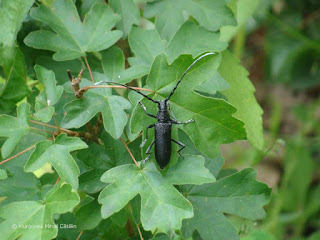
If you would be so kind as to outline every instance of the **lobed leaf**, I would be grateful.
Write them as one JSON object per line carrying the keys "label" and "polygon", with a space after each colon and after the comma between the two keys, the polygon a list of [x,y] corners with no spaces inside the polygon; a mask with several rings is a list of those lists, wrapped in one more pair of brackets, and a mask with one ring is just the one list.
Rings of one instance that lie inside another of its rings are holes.
{"label": "lobed leaf", "polygon": [[115,30],[111,30],[120,17],[114,14],[111,8],[107,5],[103,3],[96,3],[86,15],[82,24],[75,5],[72,0],[55,0],[51,7],[43,4],[38,7],[31,9],[31,16],[35,19],[47,24],[53,29],[55,33],[47,30],[41,30],[30,33],[24,40],[25,44],[33,48],[49,50],[56,52],[53,56],[54,60],[58,61],[71,60],[82,56],[86,56],[86,52],[97,52],[108,48],[114,44],[122,35],[121,31]]}
{"label": "lobed leaf", "polygon": [[135,3],[131,0],[110,0],[109,3],[112,9],[121,16],[121,17],[120,21],[116,24],[117,29],[121,30],[123,33],[123,38],[126,38],[131,29],[132,25],[134,24],[138,25],[140,21],[140,13],[138,8]]}
{"label": "lobed leaf", "polygon": [[[167,44],[165,41],[161,40],[159,33],[155,30],[147,30],[133,27],[128,38],[131,49],[135,56],[128,59],[129,62],[132,67],[136,67],[144,68],[145,74],[149,73],[153,60],[161,53],[165,53],[167,56],[170,64],[182,54],[190,54],[195,57],[207,51],[220,52],[227,48],[227,43],[223,42],[219,40],[219,33],[210,32],[191,21],[187,21],[176,32],[171,41]],[[201,34],[201,38],[197,37]]]}
{"label": "lobed leaf", "polygon": [[217,31],[221,26],[226,25],[235,25],[236,22],[231,11],[227,6],[226,0],[201,0],[203,1],[195,0],[163,0],[161,1],[155,1],[147,4],[145,9],[144,16],[148,18],[156,17],[155,26],[157,30],[160,34],[163,39],[170,41],[179,28],[187,19],[184,13],[185,10],[187,12],[198,21],[200,25],[210,31]]}
{"label": "lobed leaf", "polygon": [[[176,189],[172,184],[176,183],[187,184],[200,184],[204,182],[211,182],[215,180],[213,176],[203,167],[204,159],[199,156],[193,156],[189,155],[184,161],[190,162],[186,163],[177,164],[176,167],[168,172],[169,176],[163,177],[152,162],[148,163],[143,170],[132,164],[128,164],[113,168],[105,173],[101,178],[102,182],[111,183],[99,194],[99,201],[102,205],[101,212],[103,218],[107,218],[119,211],[132,199],[139,193],[141,197],[141,222],[145,230],[158,231],[167,233],[170,235],[174,234],[174,230],[180,229],[182,219],[193,217],[192,206]],[[183,171],[190,167],[195,169],[198,168],[192,177],[190,174],[184,174]]]}
{"label": "lobed leaf", "polygon": [[30,112],[30,105],[26,103],[21,103],[17,109],[17,118],[7,115],[0,115],[0,136],[9,138],[3,143],[1,150],[1,154],[3,158],[5,158],[10,155],[10,153],[14,150],[15,146],[19,143],[20,139],[30,130],[28,123]]}
{"label": "lobed leaf", "polygon": [[35,118],[40,120],[44,122],[48,122],[50,121],[55,110],[53,106],[57,103],[61,96],[63,92],[63,87],[61,86],[56,86],[56,83],[55,76],[54,72],[43,67],[37,64],[34,68],[36,72],[37,76],[39,80],[44,86],[44,90],[37,96],[36,101],[35,108],[36,112],[34,114]]}
{"label": "lobed leaf", "polygon": [[[186,237],[191,236],[194,230],[198,230],[201,237],[205,240],[239,239],[238,233],[224,215],[225,214],[230,214],[253,220],[261,219],[265,216],[265,212],[263,206],[269,202],[269,197],[271,190],[266,185],[255,180],[256,174],[253,169],[245,169],[239,172],[221,179],[214,183],[206,184],[190,188],[185,193],[192,204],[194,208],[194,217],[183,222],[182,232]],[[206,227],[210,224],[210,228]]]}
{"label": "lobed leaf", "polygon": [[254,95],[255,89],[253,85],[248,78],[248,71],[239,64],[239,60],[234,57],[230,52],[226,51],[222,55],[222,59],[221,64],[218,70],[221,75],[225,81],[227,81],[230,86],[228,89],[221,91],[227,98],[229,103],[236,107],[239,110],[233,115],[240,120],[244,122],[247,135],[248,139],[253,146],[262,151],[264,147],[264,142],[262,121],[262,117],[263,111],[257,101]]}
{"label": "lobed leaf", "polygon": [[78,189],[78,178],[80,171],[74,159],[70,154],[70,152],[75,150],[87,148],[86,144],[78,138],[73,137],[69,137],[65,134],[61,134],[53,141],[42,141],[37,144],[35,149],[27,161],[25,167],[25,172],[31,172],[36,170],[43,166],[47,162],[51,163],[63,181],[71,184],[74,189]]}
{"label": "lobed leaf", "polygon": [[127,118],[126,114],[124,110],[129,109],[131,105],[129,101],[122,97],[114,95],[106,94],[105,95],[105,91],[98,91],[102,89],[97,89],[87,92],[81,99],[77,99],[68,103],[64,106],[64,110],[66,113],[60,125],[65,128],[80,128],[92,119],[97,113],[101,112],[103,120],[103,124],[105,129],[112,137],[116,139],[120,137],[127,122]]}
{"label": "lobed leaf", "polygon": [[104,73],[104,74],[108,79],[108,81],[114,81],[122,83],[126,83],[131,81],[132,79],[136,79],[141,77],[145,75],[145,68],[142,66],[133,66],[129,68],[125,69],[125,59],[123,53],[121,49],[115,46],[114,46],[109,49],[103,52],[102,53],[102,65]]}

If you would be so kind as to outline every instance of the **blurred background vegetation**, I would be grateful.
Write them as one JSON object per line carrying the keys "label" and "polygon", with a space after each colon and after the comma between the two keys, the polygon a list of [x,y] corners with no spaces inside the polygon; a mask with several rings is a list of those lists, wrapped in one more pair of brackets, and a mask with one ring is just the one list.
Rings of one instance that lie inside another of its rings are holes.
{"label": "blurred background vegetation", "polygon": [[[320,0],[239,0],[234,7],[238,21],[242,21],[243,25],[239,27],[235,36],[231,43],[233,53],[239,57],[250,73],[250,78],[256,88],[256,96],[264,111],[264,132],[266,144],[265,152],[259,152],[243,142],[239,142],[222,148],[226,161],[226,168],[239,168],[253,166],[258,172],[258,177],[273,189],[271,203],[266,207],[267,215],[265,221],[252,223],[233,218],[234,225],[238,226],[243,240],[271,240],[276,239],[313,240],[320,239],[320,72]],[[249,10],[252,14],[250,18],[243,17]]]}

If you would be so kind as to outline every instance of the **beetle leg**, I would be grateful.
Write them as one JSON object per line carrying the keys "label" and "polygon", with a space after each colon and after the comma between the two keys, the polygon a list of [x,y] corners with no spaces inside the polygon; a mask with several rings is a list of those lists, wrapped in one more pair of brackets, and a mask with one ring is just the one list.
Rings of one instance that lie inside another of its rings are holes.
{"label": "beetle leg", "polygon": [[144,141],[140,144],[140,148],[142,148],[145,144],[148,138],[148,130],[149,128],[153,128],[155,125],[156,124],[153,124],[149,125],[146,129],[146,137]]}
{"label": "beetle leg", "polygon": [[189,120],[185,122],[181,122],[173,119],[171,119],[172,123],[175,124],[187,124],[193,122],[195,121],[192,119]]}
{"label": "beetle leg", "polygon": [[174,121],[178,121],[177,120],[173,112],[172,112],[170,103],[168,102],[167,104],[169,112],[173,118]]}
{"label": "beetle leg", "polygon": [[143,109],[147,115],[151,117],[156,118],[156,116],[152,114],[148,113],[146,108],[140,100],[138,103]]}
{"label": "beetle leg", "polygon": [[180,146],[182,147],[178,150],[178,154],[180,155],[180,157],[184,158],[183,157],[180,152],[181,151],[185,148],[185,144],[182,143],[176,140],[172,139],[171,140]]}
{"label": "beetle leg", "polygon": [[149,159],[151,155],[150,150],[151,152],[151,149],[155,142],[155,140],[154,140],[147,149],[146,154],[148,154],[148,157],[147,155],[146,159],[143,160],[143,163],[147,162]]}

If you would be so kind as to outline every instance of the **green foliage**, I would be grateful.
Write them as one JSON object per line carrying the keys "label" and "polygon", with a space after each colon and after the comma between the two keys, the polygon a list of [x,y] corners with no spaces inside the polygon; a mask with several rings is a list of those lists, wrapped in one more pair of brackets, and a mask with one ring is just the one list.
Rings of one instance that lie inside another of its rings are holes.
{"label": "green foliage", "polygon": [[78,138],[67,137],[67,134],[61,134],[53,141],[44,141],[37,144],[35,149],[25,165],[25,169],[28,173],[36,170],[43,166],[45,163],[50,162],[53,166],[61,178],[68,183],[70,183],[74,189],[78,189],[78,177],[80,173],[79,169],[76,163],[72,157],[69,152],[74,151],[78,149],[82,149],[88,146]]}
{"label": "green foliage", "polygon": [[[269,202],[270,189],[264,184],[256,181],[256,173],[251,169],[246,169],[235,174],[223,178],[216,182],[209,185],[204,185],[191,188],[185,193],[195,209],[195,217],[187,221],[186,219],[182,230],[187,236],[191,236],[193,232],[196,228],[204,240],[215,239],[238,239],[238,235],[233,226],[228,221],[223,214],[227,213],[254,220],[260,219],[264,217],[265,213],[262,206]],[[210,228],[207,227],[209,222]]]}
{"label": "green foliage", "polygon": [[30,105],[26,103],[22,103],[17,109],[17,118],[7,115],[1,115],[0,118],[0,136],[9,138],[4,142],[2,146],[1,153],[3,158],[7,157],[13,151],[15,147],[23,136],[30,130],[30,128],[28,124],[28,120],[30,112]]}
{"label": "green foliage", "polygon": [[[92,1],[79,0],[14,1],[1,0],[0,28],[4,34],[0,37],[0,63],[2,67],[0,82],[0,114],[0,131],[1,153],[0,166],[0,225],[1,239],[77,239],[81,233],[81,239],[139,239],[139,231],[145,239],[192,239],[197,235],[203,239],[240,239],[230,220],[229,214],[252,220],[262,219],[265,213],[263,207],[268,203],[270,190],[266,185],[257,181],[255,172],[251,169],[229,172],[221,171],[224,162],[219,145],[247,139],[258,149],[263,149],[261,110],[254,96],[254,89],[238,59],[226,50],[231,36],[239,27],[233,14],[235,5],[224,0],[210,1],[183,0],[136,1],[132,0]],[[152,99],[161,100],[168,96],[181,76],[195,59],[206,52],[215,52],[213,56],[202,59],[191,68],[170,99],[171,108],[178,121],[195,120],[187,125],[173,125],[171,138],[185,143],[186,147],[178,159],[178,147],[172,144],[171,163],[163,170],[159,169],[152,154],[148,163],[143,162],[145,150],[155,137],[151,130],[146,145],[141,150],[139,146],[144,139],[146,125],[155,123],[155,119],[149,118],[137,103],[140,99],[150,113],[156,114],[158,106],[135,92],[122,89],[118,86],[93,85],[101,81],[115,81],[139,88]],[[87,68],[83,76],[74,77],[68,81],[67,68],[74,75],[78,75],[82,66]],[[75,224],[78,228],[72,229],[55,228],[56,224]],[[220,29],[227,29],[231,24],[232,30],[227,39],[221,35]],[[247,13],[241,13],[241,25],[248,18]],[[310,200],[310,210],[318,205]]]}
{"label": "green foliage", "polygon": [[[59,214],[67,212],[79,203],[79,195],[74,191],[70,185],[64,184],[59,184],[53,188],[47,193],[42,201],[23,201],[10,203],[0,210],[0,217],[7,219],[0,224],[0,230],[4,239],[14,239],[18,237],[22,234],[25,239],[53,239],[57,234],[58,230],[52,218],[54,214]],[[24,227],[20,226],[26,226],[25,229],[29,226],[39,226],[37,227],[30,227],[30,231],[24,231]],[[41,226],[49,226],[46,228]]]}
{"label": "green foliage", "polygon": [[[223,78],[227,81],[230,86],[230,88],[223,90],[222,93],[227,97],[229,102],[238,109],[234,116],[244,122],[248,140],[259,150],[263,150],[264,144],[262,124],[262,116],[263,112],[261,108],[257,102],[254,96],[254,87],[248,78],[248,72],[241,66],[237,60],[231,53],[226,51],[223,55],[223,59],[219,69],[219,72]],[[235,67],[231,71],[230,67],[231,65]]]}
{"label": "green foliage", "polygon": [[83,24],[80,20],[75,6],[71,0],[56,0],[51,7],[44,5],[31,9],[30,13],[33,18],[49,25],[56,33],[46,30],[41,30],[30,33],[24,40],[27,45],[33,48],[50,50],[56,52],[53,56],[54,60],[61,61],[69,60],[77,58],[81,56],[86,56],[86,52],[97,52],[110,47],[121,37],[122,33],[118,30],[110,31],[114,25],[119,20],[119,16],[114,14],[110,7],[102,3],[95,4],[86,15]]}
{"label": "green foliage", "polygon": [[[101,180],[107,183],[111,183],[101,193],[99,197],[99,202],[103,204],[101,210],[103,218],[107,218],[124,207],[127,203],[139,193],[141,196],[141,220],[143,228],[146,230],[165,232],[172,235],[174,231],[180,229],[182,219],[193,217],[192,206],[171,184],[200,184],[214,181],[216,179],[203,167],[204,159],[200,157],[189,155],[185,160],[191,163],[180,162],[173,168],[169,169],[165,178],[163,178],[153,163],[149,164],[141,170],[136,166],[132,164],[119,166],[108,171],[101,177]],[[197,164],[200,166],[197,172],[191,172],[186,170],[195,168]]]}

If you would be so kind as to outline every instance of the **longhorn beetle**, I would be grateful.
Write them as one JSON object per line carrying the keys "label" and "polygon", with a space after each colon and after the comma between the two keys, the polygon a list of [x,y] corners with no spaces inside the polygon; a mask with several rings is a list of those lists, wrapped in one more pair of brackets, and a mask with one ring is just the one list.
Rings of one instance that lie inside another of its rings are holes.
{"label": "longhorn beetle", "polygon": [[190,123],[194,121],[193,119],[183,122],[177,121],[170,107],[169,99],[174,93],[181,81],[190,69],[197,62],[201,59],[209,55],[213,55],[215,53],[211,52],[205,54],[201,56],[192,63],[186,70],[182,75],[173,89],[167,98],[163,100],[158,101],[153,99],[139,91],[128,86],[123,84],[111,81],[101,81],[94,84],[95,85],[102,83],[109,83],[118,85],[123,86],[136,92],[154,103],[158,104],[158,111],[156,115],[147,112],[146,108],[140,100],[138,103],[143,109],[148,116],[152,117],[157,119],[157,123],[149,125],[146,129],[146,137],[140,146],[141,149],[145,144],[147,140],[148,136],[148,129],[155,127],[155,138],[147,149],[146,154],[148,155],[144,161],[145,162],[150,158],[152,146],[155,144],[155,157],[158,164],[161,169],[165,168],[168,164],[170,160],[171,152],[171,141],[177,144],[181,147],[178,151],[178,153],[182,158],[180,151],[184,149],[185,145],[178,141],[171,138],[171,130],[172,124],[186,124]]}

